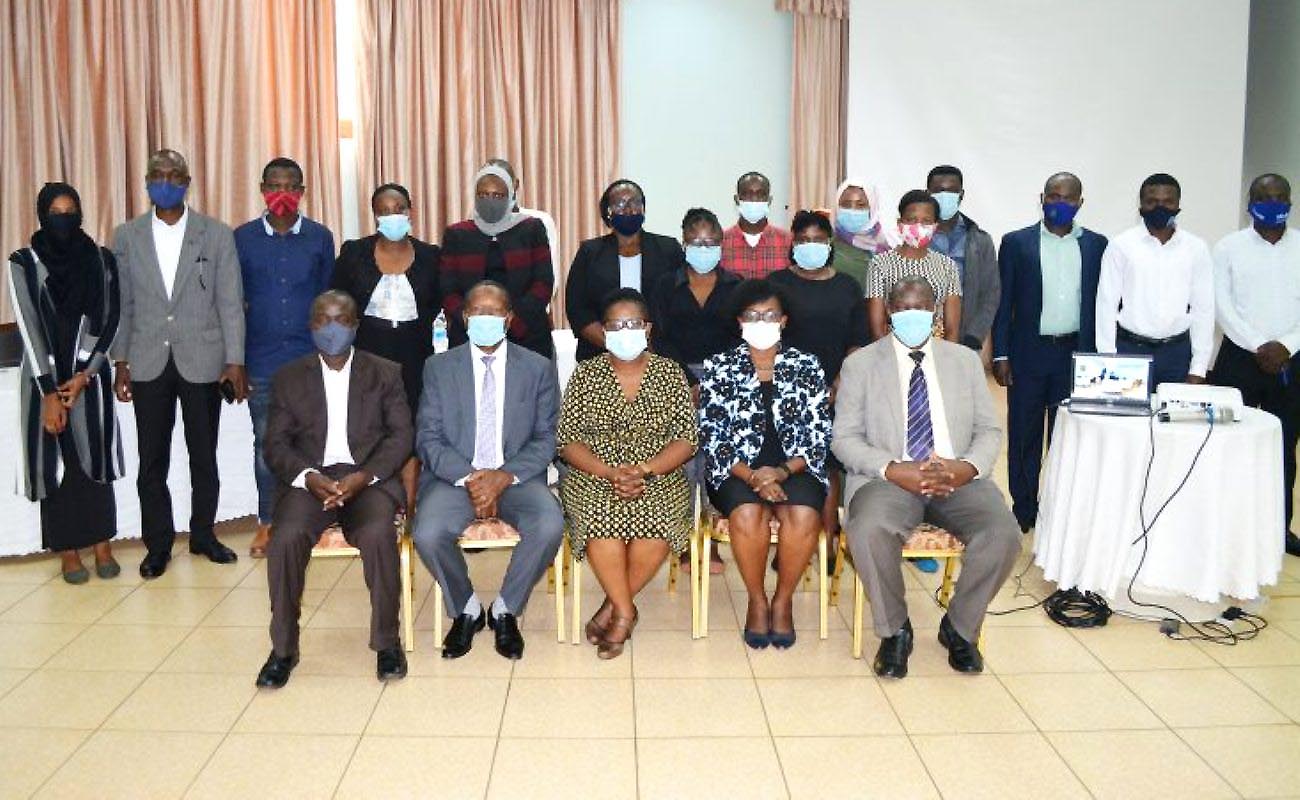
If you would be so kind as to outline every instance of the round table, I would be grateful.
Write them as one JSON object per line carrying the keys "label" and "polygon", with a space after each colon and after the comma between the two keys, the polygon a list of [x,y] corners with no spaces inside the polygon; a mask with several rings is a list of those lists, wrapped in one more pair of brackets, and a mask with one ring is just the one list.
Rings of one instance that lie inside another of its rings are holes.
{"label": "round table", "polygon": [[[1034,555],[1046,578],[1064,589],[1075,588],[1096,592],[1109,599],[1124,597],[1141,555],[1139,507],[1151,449],[1150,426],[1154,425],[1155,455],[1144,506],[1147,524],[1187,474],[1194,456],[1206,436],[1208,422],[1153,422],[1145,417],[1121,417],[1072,413],[1059,410],[1043,476]],[[1205,603],[1218,603],[1225,598],[1256,600],[1261,586],[1275,584],[1282,565],[1284,536],[1281,427],[1277,417],[1249,407],[1239,423],[1217,423],[1188,481],[1150,530],[1147,555],[1136,581],[1141,588],[1186,596]]]}

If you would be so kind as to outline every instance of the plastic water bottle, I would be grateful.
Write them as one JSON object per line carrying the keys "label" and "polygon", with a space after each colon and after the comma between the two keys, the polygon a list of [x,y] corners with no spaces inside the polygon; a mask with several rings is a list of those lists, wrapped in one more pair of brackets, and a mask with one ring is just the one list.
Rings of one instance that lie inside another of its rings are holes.
{"label": "plastic water bottle", "polygon": [[434,351],[436,353],[442,353],[448,350],[449,345],[446,314],[445,316],[445,310],[440,310],[433,324],[432,338]]}

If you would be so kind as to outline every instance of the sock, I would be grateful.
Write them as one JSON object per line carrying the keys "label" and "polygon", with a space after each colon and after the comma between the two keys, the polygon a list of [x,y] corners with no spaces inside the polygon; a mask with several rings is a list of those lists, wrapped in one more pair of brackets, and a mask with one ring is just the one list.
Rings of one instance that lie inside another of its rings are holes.
{"label": "sock", "polygon": [[509,609],[502,598],[498,596],[491,605],[491,613],[494,619],[498,619],[501,615],[511,613]]}
{"label": "sock", "polygon": [[472,618],[476,618],[482,613],[483,609],[480,601],[476,594],[473,594],[462,611],[462,614],[470,616]]}

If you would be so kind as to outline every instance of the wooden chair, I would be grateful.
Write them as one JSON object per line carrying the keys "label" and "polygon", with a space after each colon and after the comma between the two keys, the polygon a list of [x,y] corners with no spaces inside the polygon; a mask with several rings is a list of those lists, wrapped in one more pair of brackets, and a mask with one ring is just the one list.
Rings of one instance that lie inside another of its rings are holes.
{"label": "wooden chair", "polygon": [[[414,652],[414,563],[414,546],[405,512],[399,510],[394,521],[396,531],[400,564],[400,607],[403,644],[407,652]],[[348,544],[339,526],[332,526],[324,532],[310,553],[312,558],[356,557],[360,555],[360,550]]]}

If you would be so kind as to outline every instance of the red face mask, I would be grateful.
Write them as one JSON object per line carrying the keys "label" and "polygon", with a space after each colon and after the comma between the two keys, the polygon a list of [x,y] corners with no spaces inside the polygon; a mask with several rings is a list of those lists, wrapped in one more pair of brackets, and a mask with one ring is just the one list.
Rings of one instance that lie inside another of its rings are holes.
{"label": "red face mask", "polygon": [[264,200],[267,208],[273,216],[284,217],[292,216],[297,213],[302,194],[302,192],[272,191],[263,193]]}

